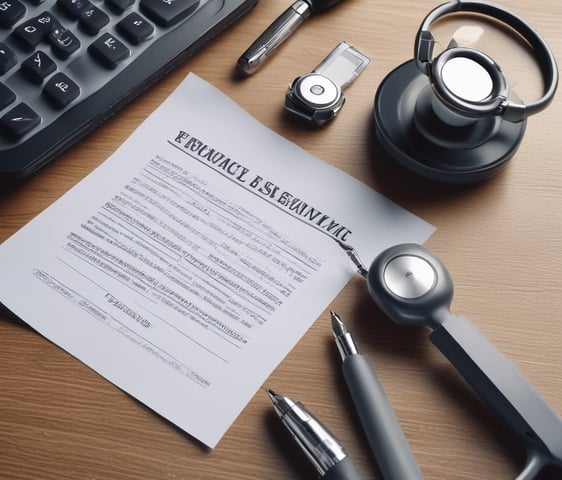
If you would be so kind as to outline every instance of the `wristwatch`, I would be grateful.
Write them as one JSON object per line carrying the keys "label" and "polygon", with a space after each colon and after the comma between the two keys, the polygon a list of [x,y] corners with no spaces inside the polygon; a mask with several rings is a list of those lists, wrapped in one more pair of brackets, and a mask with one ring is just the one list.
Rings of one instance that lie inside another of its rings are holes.
{"label": "wristwatch", "polygon": [[369,58],[354,47],[345,42],[341,42],[337,47],[333,49],[323,61],[311,72],[296,78],[288,88],[285,100],[285,109],[315,126],[321,126],[336,115],[341,109],[345,101],[342,91],[363,71],[370,62]]}

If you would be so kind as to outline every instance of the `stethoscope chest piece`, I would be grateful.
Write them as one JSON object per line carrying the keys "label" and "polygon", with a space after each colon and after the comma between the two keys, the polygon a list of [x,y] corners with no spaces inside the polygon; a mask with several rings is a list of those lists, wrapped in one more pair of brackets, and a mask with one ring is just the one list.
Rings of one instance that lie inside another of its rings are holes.
{"label": "stethoscope chest piece", "polygon": [[405,254],[394,257],[386,264],[383,274],[383,278],[387,289],[402,298],[409,299],[415,299],[429,292],[434,285],[436,280],[436,274],[430,263],[421,257],[414,255]]}
{"label": "stethoscope chest piece", "polygon": [[368,270],[367,281],[370,295],[377,304],[395,323],[410,326],[428,326],[433,327],[441,321],[443,311],[448,309],[452,300],[454,287],[449,273],[440,260],[420,245],[412,244],[403,244],[389,248],[377,256]]}

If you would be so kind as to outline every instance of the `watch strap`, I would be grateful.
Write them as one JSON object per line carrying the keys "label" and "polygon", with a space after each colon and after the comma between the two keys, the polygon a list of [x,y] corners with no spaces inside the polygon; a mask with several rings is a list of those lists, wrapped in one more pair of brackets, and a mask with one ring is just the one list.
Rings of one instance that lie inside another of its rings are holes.
{"label": "watch strap", "polygon": [[314,73],[320,74],[328,78],[341,88],[342,90],[352,83],[355,79],[367,66],[370,62],[370,58],[351,45],[344,41],[338,44],[318,66],[314,69]]}

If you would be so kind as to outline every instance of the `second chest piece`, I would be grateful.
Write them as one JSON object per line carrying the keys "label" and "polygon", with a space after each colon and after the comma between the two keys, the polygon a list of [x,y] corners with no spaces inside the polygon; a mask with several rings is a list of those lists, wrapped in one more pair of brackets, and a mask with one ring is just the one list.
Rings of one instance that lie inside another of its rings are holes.
{"label": "second chest piece", "polygon": [[370,59],[352,46],[345,42],[341,42],[313,71],[295,79],[287,91],[285,99],[285,109],[303,119],[314,126],[321,126],[336,115],[342,107],[345,101],[343,91],[366,67],[370,63]]}

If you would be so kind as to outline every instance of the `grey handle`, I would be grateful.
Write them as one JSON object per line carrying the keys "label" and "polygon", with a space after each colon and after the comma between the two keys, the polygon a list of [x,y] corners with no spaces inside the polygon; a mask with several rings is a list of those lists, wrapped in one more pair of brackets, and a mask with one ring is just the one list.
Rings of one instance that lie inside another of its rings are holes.
{"label": "grey handle", "polygon": [[524,442],[529,453],[539,453],[544,460],[543,464],[549,463],[562,466],[562,418],[552,409],[535,388],[509,360],[466,318],[452,315],[429,335],[431,341],[449,360],[478,394],[512,429]]}
{"label": "grey handle", "polygon": [[346,358],[343,363],[343,372],[350,392],[356,407],[357,412],[373,453],[385,480],[421,480],[423,476],[387,397],[374,369],[366,357],[361,354],[354,354]]}
{"label": "grey handle", "polygon": [[345,457],[342,461],[338,462],[335,466],[331,467],[322,478],[322,480],[362,480],[363,478],[352,461],[350,457]]}

